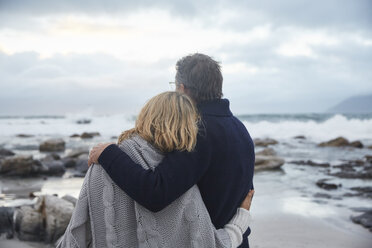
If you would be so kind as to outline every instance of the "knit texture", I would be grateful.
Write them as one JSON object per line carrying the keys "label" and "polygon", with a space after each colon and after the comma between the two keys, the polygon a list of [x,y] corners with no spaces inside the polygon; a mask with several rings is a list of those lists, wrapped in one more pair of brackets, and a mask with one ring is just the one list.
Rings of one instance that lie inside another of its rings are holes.
{"label": "knit texture", "polygon": [[[238,238],[247,230],[248,226],[247,214],[238,210],[237,214],[229,224],[230,228],[216,230],[211,221],[210,217],[201,197],[198,187],[194,186],[163,210],[155,213],[148,210],[133,200],[113,182],[102,167],[97,165],[92,165],[87,172],[74,212],[65,233],[57,247],[100,247],[139,247],[143,248],[164,247],[232,247],[231,237],[235,235],[233,247],[238,246],[242,240]],[[137,135],[122,142],[119,147],[146,170],[153,170],[163,158],[162,154],[150,144]],[[235,229],[231,232],[231,227],[239,227]]]}

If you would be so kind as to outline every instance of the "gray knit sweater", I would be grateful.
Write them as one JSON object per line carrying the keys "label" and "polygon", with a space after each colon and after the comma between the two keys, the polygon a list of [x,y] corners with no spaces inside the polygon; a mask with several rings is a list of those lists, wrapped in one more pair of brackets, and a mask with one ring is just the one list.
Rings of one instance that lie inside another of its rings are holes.
{"label": "gray knit sweater", "polygon": [[[76,248],[89,247],[139,247],[143,248],[164,247],[191,247],[195,248],[210,247],[227,248],[240,246],[242,240],[242,236],[248,227],[250,216],[248,211],[240,208],[230,222],[222,229],[216,230],[212,223],[197,186],[194,186],[164,209],[155,213],[148,210],[133,200],[113,182],[101,166],[93,165],[89,169],[85,177],[81,191],[73,214],[65,233],[58,244],[57,248],[68,247]],[[146,169],[154,169],[164,157],[158,150],[139,136],[135,136],[122,142],[119,146],[126,153],[137,163]]]}

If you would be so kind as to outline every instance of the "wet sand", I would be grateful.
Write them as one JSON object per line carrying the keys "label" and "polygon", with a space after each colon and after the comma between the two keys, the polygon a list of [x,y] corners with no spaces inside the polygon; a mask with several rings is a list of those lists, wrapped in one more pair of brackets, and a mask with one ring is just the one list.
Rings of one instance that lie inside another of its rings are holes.
{"label": "wet sand", "polygon": [[[297,172],[283,174],[279,172],[264,172],[255,174],[255,194],[251,209],[253,220],[251,226],[252,233],[249,237],[251,248],[331,248],[372,248],[372,232],[365,228],[352,222],[349,217],[352,215],[360,215],[361,213],[353,210],[348,206],[355,204],[356,199],[343,198],[329,199],[319,199],[313,197],[314,192],[320,191],[315,187],[311,187],[310,183],[304,180],[304,188],[296,181],[296,187],[283,183],[283,181],[289,182],[296,180],[291,175]],[[366,207],[370,206],[370,199],[359,199],[357,206]]]}
{"label": "wet sand", "polygon": [[321,219],[310,217],[304,217],[299,215],[283,214],[278,215],[262,216],[255,216],[251,226],[252,232],[249,238],[251,248],[315,248],[372,248],[372,233],[361,227],[357,226],[352,229],[354,230],[346,230],[342,228],[337,228],[335,225],[327,223],[327,221]]}

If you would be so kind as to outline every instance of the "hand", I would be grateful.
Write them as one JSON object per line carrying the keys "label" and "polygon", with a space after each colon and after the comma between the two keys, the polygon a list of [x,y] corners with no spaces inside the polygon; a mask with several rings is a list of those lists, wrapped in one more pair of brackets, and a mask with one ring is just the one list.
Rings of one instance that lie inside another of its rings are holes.
{"label": "hand", "polygon": [[246,209],[246,210],[250,210],[250,208],[253,196],[255,191],[253,189],[249,191],[246,197],[243,201],[240,207]]}
{"label": "hand", "polygon": [[102,152],[110,145],[116,143],[109,142],[111,143],[100,143],[94,146],[90,151],[88,159],[88,166],[92,165],[94,163],[98,163],[98,159]]}

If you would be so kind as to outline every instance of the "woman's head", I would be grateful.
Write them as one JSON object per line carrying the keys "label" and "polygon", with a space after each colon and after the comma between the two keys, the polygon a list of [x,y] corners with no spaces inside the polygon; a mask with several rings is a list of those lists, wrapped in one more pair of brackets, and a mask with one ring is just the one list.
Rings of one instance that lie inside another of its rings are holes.
{"label": "woman's head", "polygon": [[175,150],[184,150],[191,151],[194,147],[196,143],[196,138],[198,130],[197,124],[198,116],[196,109],[191,99],[185,94],[177,92],[164,92],[150,99],[141,110],[137,118],[134,129],[123,132],[120,136],[118,142],[120,142],[134,134],[138,134],[147,141],[163,152],[169,152]]}

